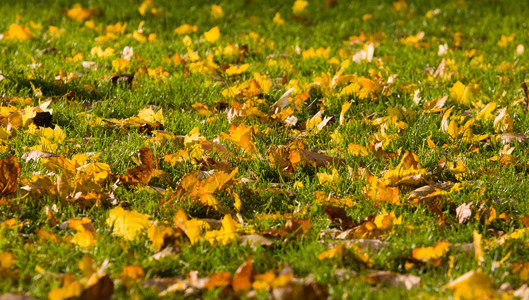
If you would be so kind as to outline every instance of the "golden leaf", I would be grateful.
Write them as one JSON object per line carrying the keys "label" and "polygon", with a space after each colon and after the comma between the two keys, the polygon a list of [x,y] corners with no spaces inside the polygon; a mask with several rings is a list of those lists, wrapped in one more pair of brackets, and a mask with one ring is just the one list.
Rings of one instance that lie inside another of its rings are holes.
{"label": "golden leaf", "polygon": [[421,247],[413,249],[412,255],[414,259],[420,260],[425,262],[432,261],[439,259],[445,255],[449,250],[450,246],[449,242],[441,241],[442,242],[437,242],[435,246],[431,247]]}
{"label": "golden leaf", "polygon": [[496,298],[496,294],[493,288],[491,279],[485,274],[480,271],[471,271],[462,275],[456,279],[444,286],[446,288],[453,291],[454,295],[454,299],[492,299]]}
{"label": "golden leaf", "polygon": [[127,240],[133,240],[144,231],[151,226],[150,215],[142,214],[136,211],[125,211],[122,207],[118,206],[110,210],[109,216],[106,221],[107,225],[113,226],[113,235],[122,237]]}
{"label": "golden leaf", "polygon": [[213,43],[219,39],[220,35],[220,31],[218,27],[219,26],[216,26],[204,33],[204,36],[205,40],[211,43]]}
{"label": "golden leaf", "polygon": [[174,235],[174,231],[172,227],[168,225],[152,225],[148,230],[148,238],[152,241],[151,248],[158,251],[164,246],[164,244],[165,239]]}
{"label": "golden leaf", "polygon": [[230,140],[234,142],[242,148],[243,148],[245,152],[252,156],[258,156],[259,154],[257,148],[252,140],[253,132],[253,127],[248,127],[244,124],[239,126],[232,124],[229,129],[229,134],[223,133],[222,134],[225,139]]}
{"label": "golden leaf", "polygon": [[10,25],[8,30],[4,35],[4,39],[16,39],[20,42],[21,42],[27,39],[33,38],[34,36],[29,27],[22,25],[20,25],[15,23]]}
{"label": "golden leaf", "polygon": [[298,16],[304,14],[305,10],[305,9],[308,5],[309,4],[308,1],[302,0],[296,0],[293,5],[292,7],[292,11],[294,15]]}

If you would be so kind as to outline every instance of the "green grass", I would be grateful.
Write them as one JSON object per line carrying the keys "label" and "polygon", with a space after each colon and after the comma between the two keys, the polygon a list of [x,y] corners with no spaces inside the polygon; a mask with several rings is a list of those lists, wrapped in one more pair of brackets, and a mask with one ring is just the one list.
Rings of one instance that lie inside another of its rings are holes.
{"label": "green grass", "polygon": [[[146,146],[154,150],[158,168],[165,172],[169,181],[153,178],[148,185],[165,189],[165,195],[143,187],[112,186],[116,181],[108,180],[101,187],[103,193],[114,193],[115,203],[150,216],[152,220],[173,225],[172,217],[182,207],[190,218],[222,219],[225,214],[184,197],[181,201],[163,206],[185,175],[201,168],[190,160],[172,167],[160,157],[184,149],[181,143],[171,141],[153,146],[154,136],[136,129],[105,124],[91,126],[78,114],[85,113],[104,119],[129,119],[148,106],[163,110],[164,131],[183,137],[196,127],[207,141],[217,140],[228,148],[227,160],[239,170],[234,178],[243,179],[231,188],[242,200],[240,236],[225,245],[209,243],[204,237],[194,245],[184,239],[173,243],[174,253],[156,261],[145,229],[131,242],[112,234],[112,227],[106,224],[111,204],[83,207],[53,193],[38,196],[21,189],[7,196],[0,192],[0,221],[15,219],[17,226],[0,230],[0,253],[12,253],[16,262],[8,268],[0,259],[0,293],[25,293],[37,298],[47,298],[50,291],[62,285],[66,273],[87,287],[78,263],[87,253],[98,267],[107,259],[110,265],[104,271],[115,282],[114,298],[157,298],[159,291],[144,285],[154,278],[184,279],[194,270],[203,278],[223,271],[233,274],[251,256],[255,275],[290,266],[295,277],[320,283],[332,298],[374,299],[452,297],[443,286],[466,272],[479,269],[489,277],[496,292],[504,282],[518,289],[528,278],[527,272],[512,272],[517,263],[529,261],[528,234],[497,244],[497,240],[529,225],[521,219],[529,214],[528,163],[527,141],[509,144],[515,164],[501,164],[504,146],[494,135],[510,132],[525,134],[529,131],[529,115],[520,84],[526,80],[528,52],[516,53],[517,45],[529,46],[529,25],[526,21],[529,4],[522,1],[408,1],[406,9],[396,10],[392,1],[338,1],[335,8],[326,7],[323,1],[311,1],[300,18],[292,14],[293,1],[155,1],[161,15],[139,15],[140,1],[82,1],[83,8],[101,8],[98,14],[79,22],[65,16],[76,1],[8,1],[0,7],[0,73],[4,78],[0,83],[2,132],[8,130],[8,105],[18,112],[50,100],[53,118],[50,128],[61,127],[66,138],[51,151],[69,159],[80,153],[98,153],[97,162],[109,164],[112,174],[122,174],[136,166],[132,158],[137,150]],[[345,210],[357,226],[368,216],[393,212],[403,223],[371,237],[388,243],[384,248],[366,252],[373,262],[369,265],[354,257],[352,249],[341,259],[318,259],[318,255],[341,242],[324,233],[336,228],[314,196],[317,190],[356,202]],[[252,138],[259,155],[252,156],[222,136],[231,126],[226,111],[251,100],[222,91],[253,79],[257,72],[273,82],[266,94],[262,89],[253,104],[264,113],[291,87],[295,87],[291,99],[307,91],[309,95],[299,107],[292,106],[299,121],[296,128],[250,116],[236,118],[232,124],[254,126],[259,130]],[[382,181],[385,172],[398,166],[406,151],[416,154],[426,173],[424,183],[398,184],[399,199],[391,203],[373,201],[366,195],[370,180],[354,175],[362,168]],[[296,166],[288,177],[268,161],[274,147],[301,141],[307,150],[344,158],[347,166],[336,167],[340,179],[329,186],[319,181],[317,173],[332,173],[333,167]],[[41,161],[22,161],[22,155],[40,144],[41,133],[32,132],[29,126],[14,127],[5,138],[0,134],[1,159],[15,154],[20,165],[20,188],[36,174],[47,175],[57,184],[57,174],[50,174]],[[300,218],[310,218],[311,230],[296,238],[277,238],[270,247],[243,246],[241,236],[284,226],[290,218],[257,219],[264,214],[300,212]],[[332,79],[339,71],[376,80],[380,90],[369,100],[357,95],[339,95],[345,85],[328,88],[312,84],[325,73]],[[409,192],[424,185],[449,181],[462,187],[445,195],[432,204],[409,204]],[[421,286],[410,290],[387,283],[371,283],[362,276],[372,269],[420,276]],[[97,232],[95,245],[83,248],[68,241],[76,231],[59,225],[79,217],[89,217]],[[488,135],[482,140],[469,141],[442,128],[443,112],[453,106],[450,121],[465,115],[474,135]],[[112,64],[125,46],[133,47],[134,55],[124,73],[136,73],[132,85],[111,83],[107,78],[118,73]],[[365,43],[350,44],[350,37],[383,33],[384,38],[376,42],[373,62],[354,63],[351,58]],[[450,251],[442,254],[438,264],[413,259],[413,249],[434,245],[441,240],[451,243]],[[243,61],[250,69],[240,75],[228,76],[223,66],[242,64],[238,57],[222,54],[228,44],[249,49]],[[383,128],[372,124],[374,119],[386,117],[393,109],[412,111],[417,116],[399,118],[407,127],[400,131],[392,121]],[[473,252],[462,251],[460,245],[474,242],[473,232],[482,234],[485,261],[478,263]],[[304,124],[320,110],[333,119],[319,132],[306,131]],[[10,24],[28,25],[35,37],[21,41],[7,38]],[[125,266],[138,265],[145,271],[144,279],[127,284],[120,276]],[[97,42],[107,25],[127,23],[125,32],[112,41]],[[450,89],[459,81],[469,87],[477,85],[467,104],[459,102]],[[248,296],[247,291],[227,295],[221,287],[194,291],[196,297]],[[425,113],[423,103],[445,95],[450,96],[440,113]],[[494,121],[501,108],[507,108],[513,126],[503,133]],[[459,224],[455,209],[467,202],[473,202],[472,215],[467,224]],[[226,191],[214,194],[237,220],[233,195]],[[198,25],[198,31],[189,34],[190,44],[173,31],[182,24]],[[329,56],[304,59],[299,51],[329,47]],[[132,36],[142,22],[144,35],[156,33],[156,41],[141,43]],[[91,50],[97,46],[114,48],[115,54],[107,58],[91,56]],[[395,137],[376,154],[372,145],[376,135]],[[354,156],[347,150],[350,143],[362,145],[370,151],[367,156]],[[489,119],[478,119],[477,114],[488,102],[497,104]],[[220,29],[220,38],[213,43],[205,41],[203,33],[216,26]],[[193,63],[205,63],[208,59],[217,64],[213,74],[202,72]],[[42,228],[56,235],[57,242],[41,241],[35,233]],[[467,168],[462,177],[450,169],[449,164],[461,160]],[[83,73],[81,77],[58,83],[53,78],[61,74]],[[422,31],[424,36],[415,47],[401,41]],[[444,57],[446,78],[433,78],[433,73]],[[191,106],[196,103],[204,103],[213,113],[202,116]],[[210,16],[212,3],[222,6],[224,16],[217,19]],[[165,78],[143,74],[158,67],[169,75]],[[339,121],[343,103],[352,102],[342,125]],[[81,61],[96,61],[98,70],[83,69]],[[220,160],[225,158],[222,153],[204,152],[204,156]],[[50,223],[45,210],[52,208],[58,224]],[[496,216],[487,221],[480,215],[494,208]],[[339,276],[337,269],[353,270],[357,275]],[[188,48],[200,55],[197,61],[188,60]],[[281,27],[272,21],[277,12],[285,22]],[[184,61],[178,65],[167,60],[178,54]],[[84,21],[93,21],[101,30],[88,29]],[[511,34],[514,38],[501,47],[498,41]],[[439,45],[449,46],[443,57],[438,55]],[[257,291],[256,298],[269,298],[268,291]],[[413,92],[419,89],[421,101],[414,104]],[[54,26],[62,32],[53,36],[48,26]],[[78,52],[84,56],[79,62],[70,61]],[[15,101],[15,97],[30,98],[26,104]],[[57,53],[39,54],[51,46]],[[387,84],[388,77],[398,75],[391,86]],[[338,131],[341,141],[331,138]],[[169,297],[184,297],[183,291]],[[427,138],[437,146],[430,149]]]}

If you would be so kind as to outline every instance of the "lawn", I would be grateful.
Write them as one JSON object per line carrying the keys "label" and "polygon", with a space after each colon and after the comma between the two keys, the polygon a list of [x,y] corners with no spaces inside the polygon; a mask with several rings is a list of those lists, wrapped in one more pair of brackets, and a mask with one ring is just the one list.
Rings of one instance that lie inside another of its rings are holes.
{"label": "lawn", "polygon": [[529,55],[529,1],[344,1],[340,0],[242,1],[137,0],[105,1],[3,1],[0,13],[0,295],[52,299],[236,298],[281,299],[484,299],[529,298],[529,180],[528,171],[529,93],[525,85]]}

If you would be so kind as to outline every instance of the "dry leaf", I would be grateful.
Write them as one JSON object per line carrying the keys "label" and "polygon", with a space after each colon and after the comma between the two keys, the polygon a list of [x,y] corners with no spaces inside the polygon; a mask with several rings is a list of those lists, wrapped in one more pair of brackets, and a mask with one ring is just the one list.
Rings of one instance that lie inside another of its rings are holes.
{"label": "dry leaf", "polygon": [[470,218],[471,218],[472,212],[472,202],[467,202],[469,203],[464,203],[460,205],[460,206],[456,208],[456,217],[458,221],[458,223],[463,224],[467,223]]}
{"label": "dry leaf", "polygon": [[496,299],[496,293],[493,288],[491,279],[485,274],[480,271],[471,271],[464,274],[459,277],[446,285],[445,284],[445,288],[453,291],[455,299]]}
{"label": "dry leaf", "polygon": [[20,166],[16,159],[16,156],[8,156],[0,161],[0,198],[14,193],[18,190],[18,179],[20,176]]}

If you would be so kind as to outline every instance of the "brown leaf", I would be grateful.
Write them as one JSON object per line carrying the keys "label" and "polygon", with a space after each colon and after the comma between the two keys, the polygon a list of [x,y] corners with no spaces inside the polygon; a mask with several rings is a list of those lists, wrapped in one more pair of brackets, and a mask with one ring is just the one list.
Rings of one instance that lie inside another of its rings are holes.
{"label": "brown leaf", "polygon": [[114,291],[114,284],[111,278],[107,275],[102,277],[93,285],[84,290],[81,295],[81,300],[110,300],[112,295]]}
{"label": "brown leaf", "polygon": [[15,156],[8,156],[0,161],[0,197],[6,196],[16,192],[18,188],[18,179],[20,176],[20,166],[17,161]]}
{"label": "brown leaf", "polygon": [[421,278],[417,276],[410,274],[400,274],[389,271],[375,270],[370,270],[367,275],[362,276],[363,280],[373,284],[384,283],[389,283],[392,285],[396,285],[401,286],[409,290],[413,288],[419,287],[421,283]]}
{"label": "brown leaf", "polygon": [[266,236],[271,237],[276,237],[284,238],[300,236],[306,233],[310,229],[311,225],[310,219],[298,219],[300,220],[291,219],[286,222],[284,228],[275,228],[266,230],[262,233]]}
{"label": "brown leaf", "polygon": [[138,150],[140,165],[131,169],[127,170],[127,176],[118,176],[119,179],[125,184],[131,185],[138,184],[145,186],[149,183],[154,172],[153,163],[153,154],[151,149],[145,147]]}
{"label": "brown leaf", "polygon": [[33,150],[23,154],[21,158],[26,162],[28,162],[31,160],[36,160],[40,158],[46,158],[55,157],[59,157],[59,155],[53,153],[42,151],[37,150]]}
{"label": "brown leaf", "polygon": [[247,235],[243,236],[240,238],[241,242],[241,245],[245,246],[248,245],[252,248],[255,249],[260,245],[261,246],[268,247],[273,245],[272,241],[260,235],[254,234],[250,234],[252,235]]}
{"label": "brown leaf", "polygon": [[348,216],[344,208],[332,206],[326,206],[325,205],[324,210],[328,217],[328,219],[336,225],[339,226],[342,231],[346,230],[352,227],[353,227],[352,217]]}
{"label": "brown leaf", "polygon": [[232,286],[234,291],[245,290],[249,289],[251,285],[253,272],[252,265],[253,265],[253,261],[251,257],[248,260],[240,266],[235,273],[232,282]]}
{"label": "brown leaf", "polygon": [[18,294],[8,293],[1,296],[0,295],[0,300],[33,300],[36,299],[22,294]]}
{"label": "brown leaf", "polygon": [[292,282],[286,286],[276,287],[272,288],[272,299],[283,300],[283,299],[296,300],[313,300],[326,299],[329,297],[328,288],[324,285],[308,280],[306,281],[301,283]]}
{"label": "brown leaf", "polygon": [[526,139],[527,141],[527,135],[520,133],[503,133],[505,134],[501,134],[493,135],[497,138],[503,143],[520,143],[525,141]]}
{"label": "brown leaf", "polygon": [[337,158],[318,153],[306,150],[300,150],[301,155],[303,160],[306,162],[310,163],[312,165],[317,168],[322,167],[328,165],[332,165],[337,167],[340,166],[346,165],[346,162],[344,158]]}
{"label": "brown leaf", "polygon": [[464,203],[460,205],[460,206],[456,208],[456,218],[457,216],[458,223],[463,224],[467,223],[470,218],[472,214],[472,203],[470,202],[466,203]]}

